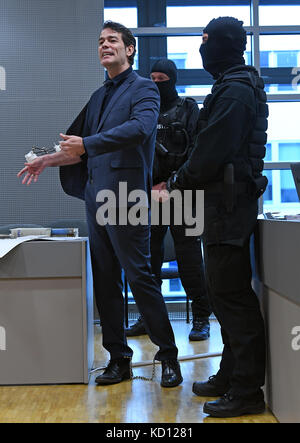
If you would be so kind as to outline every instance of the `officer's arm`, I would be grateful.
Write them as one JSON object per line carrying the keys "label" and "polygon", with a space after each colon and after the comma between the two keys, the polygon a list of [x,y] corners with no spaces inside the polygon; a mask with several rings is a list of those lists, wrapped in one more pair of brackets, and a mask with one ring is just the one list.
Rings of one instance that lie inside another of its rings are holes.
{"label": "officer's arm", "polygon": [[227,98],[221,98],[215,102],[213,111],[210,114],[207,126],[198,135],[196,144],[187,161],[177,172],[176,177],[176,187],[184,189],[198,188],[203,184],[222,180],[224,165],[231,162],[246,139],[253,125],[255,114],[252,108],[239,100]]}
{"label": "officer's arm", "polygon": [[199,115],[200,111],[199,110],[198,105],[196,102],[192,102],[190,107],[189,110],[189,114],[187,122],[187,130],[189,137],[190,141],[188,149],[189,155],[193,147],[194,147],[197,135],[197,128]]}

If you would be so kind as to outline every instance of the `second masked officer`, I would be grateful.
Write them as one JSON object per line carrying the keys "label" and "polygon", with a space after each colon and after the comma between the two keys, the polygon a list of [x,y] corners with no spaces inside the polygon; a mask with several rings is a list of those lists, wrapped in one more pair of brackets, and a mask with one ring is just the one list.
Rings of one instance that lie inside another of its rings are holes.
{"label": "second masked officer", "polygon": [[[172,60],[160,59],[153,66],[151,70],[151,78],[156,84],[159,90],[161,99],[160,114],[159,113],[153,172],[153,189],[160,190],[160,184],[166,182],[172,173],[182,166],[189,156],[194,146],[199,110],[198,106],[195,100],[189,97],[179,97],[176,89],[177,75],[177,69],[175,64]],[[185,223],[177,225],[174,220],[174,208],[172,204],[170,225],[164,224],[161,219],[159,224],[151,225],[151,260],[152,270],[159,284],[161,284],[161,270],[164,254],[164,239],[169,228],[174,241],[177,262],[180,279],[188,298],[192,301],[193,327],[189,335],[189,340],[206,340],[209,336],[209,317],[211,313],[207,295],[201,246],[201,238],[194,236],[187,236]],[[137,322],[125,331],[128,337],[145,334],[146,330],[141,315]]]}

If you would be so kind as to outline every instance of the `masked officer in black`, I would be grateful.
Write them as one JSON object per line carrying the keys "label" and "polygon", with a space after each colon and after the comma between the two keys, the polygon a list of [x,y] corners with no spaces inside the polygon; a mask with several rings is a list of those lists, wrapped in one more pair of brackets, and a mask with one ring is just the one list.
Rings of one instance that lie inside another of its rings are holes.
{"label": "masked officer in black", "polygon": [[[179,97],[176,90],[177,70],[175,63],[167,59],[160,59],[153,66],[151,72],[151,79],[157,84],[160,94],[161,102],[153,170],[153,189],[160,190],[160,183],[165,183],[172,173],[176,170],[186,161],[194,146],[199,110],[196,100],[188,97],[184,98]],[[208,300],[201,247],[201,238],[194,236],[186,236],[186,225],[176,225],[173,218],[171,218],[170,229],[174,242],[179,274],[183,286],[188,297],[192,302],[193,326],[188,338],[193,341],[206,340],[209,336],[210,327],[209,318],[211,311]],[[167,225],[162,223],[151,226],[151,260],[152,270],[157,280],[161,285],[161,270],[164,253],[164,238],[168,229]],[[134,336],[146,333],[142,318],[139,317],[138,321],[125,331],[127,336]],[[171,217],[174,213],[173,206],[171,206]]]}
{"label": "masked officer in black", "polygon": [[204,244],[208,286],[213,310],[221,326],[224,347],[219,371],[206,382],[194,382],[193,393],[202,396],[221,396],[221,398],[204,404],[204,412],[216,417],[229,417],[263,412],[265,408],[263,393],[261,389],[265,378],[265,344],[264,325],[257,297],[251,286],[252,273],[250,264],[249,239],[255,228],[257,222],[258,206],[257,202],[267,186],[267,180],[262,174],[264,163],[268,109],[263,81],[254,67],[245,65],[243,56],[246,46],[246,33],[240,21],[231,17],[221,17],[211,21],[203,32],[203,42],[200,48],[204,69],[211,73],[216,80],[211,93],[205,100],[200,116],[201,126],[198,136],[196,146],[188,160],[168,181],[167,190],[196,188],[204,190],[205,210]]}

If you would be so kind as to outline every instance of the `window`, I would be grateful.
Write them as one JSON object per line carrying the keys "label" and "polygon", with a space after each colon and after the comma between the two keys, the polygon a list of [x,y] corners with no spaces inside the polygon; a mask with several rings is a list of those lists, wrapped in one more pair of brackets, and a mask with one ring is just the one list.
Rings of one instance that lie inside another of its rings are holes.
{"label": "window", "polygon": [[260,44],[261,50],[260,57],[260,61],[262,69],[262,74],[265,80],[268,92],[273,94],[280,93],[279,94],[300,92],[300,84],[293,81],[295,79],[298,72],[297,67],[300,66],[300,35],[263,35],[260,39]]}
{"label": "window", "polygon": [[[300,108],[300,102],[278,102],[269,104],[270,115],[269,119],[268,138],[267,152],[265,162],[272,162],[280,165],[280,161],[284,163],[284,167],[289,168],[289,163],[300,161],[300,134],[298,128],[298,123]],[[283,170],[271,170],[266,171],[266,175],[269,181],[268,187],[264,197],[265,210],[272,211],[285,211],[297,209],[299,207],[299,203],[291,171],[287,169]]]}
{"label": "window", "polygon": [[[201,36],[181,37],[167,37],[167,57],[173,60],[176,64],[178,69],[203,69],[202,60],[199,50],[202,40]],[[249,37],[247,40],[247,46],[245,54],[245,58],[251,63],[251,42]],[[177,63],[178,57],[178,52],[180,55],[179,63]],[[184,67],[182,62],[182,61],[184,61]]]}
{"label": "window", "polygon": [[138,24],[137,9],[136,2],[118,1],[105,1],[104,16],[104,20],[110,20],[121,23],[129,28],[137,28]]}
{"label": "window", "polygon": [[280,67],[292,67],[297,66],[298,60],[298,53],[300,53],[300,50],[291,51],[281,50],[282,51],[277,51],[275,52],[277,61],[277,66]]}
{"label": "window", "polygon": [[260,52],[260,63],[261,67],[269,67],[269,63],[270,63],[269,59],[270,51],[262,50]]}
{"label": "window", "polygon": [[[210,2],[174,2],[168,1],[169,6],[167,6],[167,27],[203,27],[207,25],[210,20],[216,17],[216,6],[212,5],[217,2],[212,1]],[[234,16],[243,21],[245,26],[250,26],[250,1],[245,1],[237,2],[241,5],[235,4],[229,0],[226,2],[219,2],[224,4],[217,7],[217,16]],[[183,6],[188,3],[203,3],[203,6]],[[183,4],[180,6],[171,6],[172,3]],[[210,7],[209,4],[212,4]]]}
{"label": "window", "polygon": [[[191,96],[202,96],[206,95],[210,92],[213,82],[212,76],[204,71],[202,63],[202,59],[199,50],[202,41],[201,36],[183,36],[179,37],[167,37],[167,57],[175,62],[176,65],[179,70],[179,79],[177,85],[177,89],[180,95]],[[247,37],[247,47],[244,55],[245,63],[252,64],[251,38]],[[192,83],[186,83],[187,79]],[[192,70],[195,72],[190,72],[187,70]],[[185,73],[181,71],[185,69]]]}
{"label": "window", "polygon": [[260,26],[291,25],[299,25],[300,9],[300,1],[280,1],[260,0],[259,12]]}
{"label": "window", "polygon": [[[201,36],[193,36],[189,37],[167,37],[167,57],[173,60],[176,64],[178,69],[199,69],[203,68],[202,64],[202,60],[200,55],[199,50],[201,43]],[[177,58],[176,54],[181,52],[181,57],[184,61],[184,67],[181,62],[181,66],[176,63]]]}
{"label": "window", "polygon": [[[281,202],[286,203],[297,202],[298,200],[293,178],[291,171],[280,171],[281,193]],[[292,162],[300,160],[300,140],[299,143],[295,142],[285,143],[278,143],[278,149],[279,161],[284,161]]]}

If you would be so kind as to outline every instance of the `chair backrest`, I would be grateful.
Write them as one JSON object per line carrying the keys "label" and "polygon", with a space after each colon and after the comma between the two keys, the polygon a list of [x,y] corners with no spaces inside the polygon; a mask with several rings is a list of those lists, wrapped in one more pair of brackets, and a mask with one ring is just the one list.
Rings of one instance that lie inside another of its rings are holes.
{"label": "chair backrest", "polygon": [[169,227],[166,234],[166,235],[164,239],[164,262],[168,262],[175,261],[176,259],[176,255],[175,250],[174,243]]}

